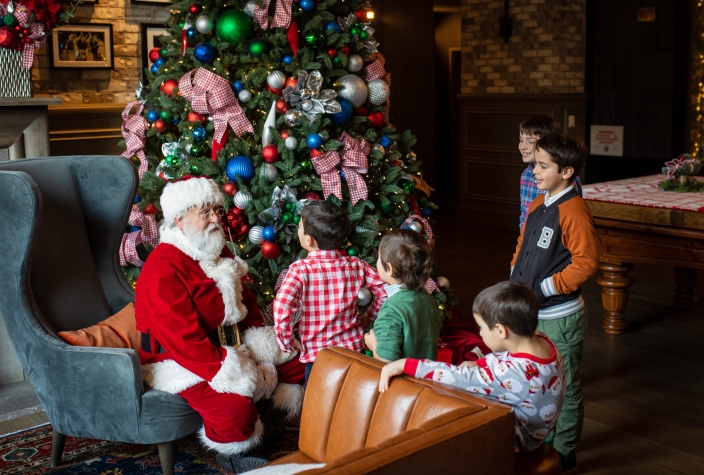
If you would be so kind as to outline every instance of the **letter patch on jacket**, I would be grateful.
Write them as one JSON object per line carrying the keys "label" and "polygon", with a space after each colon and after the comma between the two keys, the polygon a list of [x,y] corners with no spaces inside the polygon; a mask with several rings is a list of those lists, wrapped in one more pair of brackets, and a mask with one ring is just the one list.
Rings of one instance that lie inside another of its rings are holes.
{"label": "letter patch on jacket", "polygon": [[550,242],[553,235],[553,230],[549,228],[544,226],[542,230],[542,233],[538,241],[537,246],[546,249],[549,247]]}

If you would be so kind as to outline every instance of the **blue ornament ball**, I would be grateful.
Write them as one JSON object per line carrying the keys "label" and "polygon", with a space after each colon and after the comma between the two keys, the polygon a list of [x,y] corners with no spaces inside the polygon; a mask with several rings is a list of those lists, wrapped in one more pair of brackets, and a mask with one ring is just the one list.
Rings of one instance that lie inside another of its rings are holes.
{"label": "blue ornament ball", "polygon": [[178,125],[179,124],[181,119],[179,117],[175,117],[172,119],[172,123],[175,125]]}
{"label": "blue ornament ball", "polygon": [[194,55],[195,59],[202,63],[210,63],[215,59],[216,51],[215,47],[211,44],[206,42],[202,42],[197,44],[194,48]]}
{"label": "blue ornament ball", "polygon": [[188,30],[187,28],[186,34],[188,38],[194,38],[197,32],[196,31],[194,28],[189,28]]}
{"label": "blue ornament ball", "polygon": [[150,68],[151,73],[156,75],[157,74],[159,73],[159,66],[158,66],[155,64],[153,64]]}
{"label": "blue ornament ball", "polygon": [[302,10],[308,12],[313,10],[315,6],[315,2],[312,0],[300,0],[299,5]]}
{"label": "blue ornament ball", "polygon": [[390,137],[386,136],[383,136],[380,140],[380,145],[386,148],[390,147],[392,145],[393,141]]}
{"label": "blue ornament ball", "polygon": [[282,63],[286,65],[289,65],[293,63],[293,60],[294,58],[292,54],[285,54],[282,59]]}
{"label": "blue ornament ball", "polygon": [[165,59],[161,57],[160,57],[153,63],[158,67],[160,67],[164,65],[165,63]]}
{"label": "blue ornament ball", "polygon": [[236,80],[233,84],[233,89],[234,87],[235,91],[239,93],[244,88],[244,84],[240,80]]}
{"label": "blue ornament ball", "polygon": [[150,110],[147,115],[147,117],[148,121],[153,122],[154,122],[159,118],[159,114],[154,110]]}
{"label": "blue ornament ball", "polygon": [[141,197],[138,195],[136,195],[133,202],[136,204],[137,203],[141,202]]}
{"label": "blue ornament ball", "polygon": [[129,228],[129,232],[131,232],[140,231],[142,228],[138,226],[130,226]]}
{"label": "blue ornament ball", "polygon": [[267,241],[272,242],[276,242],[277,238],[278,238],[278,234],[273,226],[266,226],[262,232],[262,237]]}
{"label": "blue ornament ball", "polygon": [[424,207],[421,211],[422,216],[426,218],[430,216],[432,212],[432,209],[428,207]]}
{"label": "blue ornament ball", "polygon": [[336,21],[331,21],[326,24],[325,25],[325,31],[330,35],[341,33],[341,29],[339,25]]}
{"label": "blue ornament ball", "polygon": [[206,130],[202,127],[197,127],[193,129],[192,135],[194,140],[197,141],[204,141],[207,136]]}
{"label": "blue ornament ball", "polygon": [[353,114],[353,107],[351,103],[346,99],[342,98],[339,95],[336,99],[342,108],[341,112],[336,113],[331,115],[331,120],[336,124],[340,125],[345,123],[350,120]]}
{"label": "blue ornament ball", "polygon": [[346,178],[344,172],[344,170],[341,170],[340,172],[340,176],[341,180],[346,182]]}
{"label": "blue ornament ball", "polygon": [[321,147],[323,141],[321,135],[315,133],[310,135],[307,138],[307,146],[313,149],[317,149]]}
{"label": "blue ornament ball", "polygon": [[[0,17],[0,26],[3,26],[4,25],[4,21],[2,17]],[[62,47],[63,49],[63,46]]]}
{"label": "blue ornament ball", "polygon": [[229,180],[236,181],[236,177],[239,176],[243,181],[247,182],[253,178],[255,174],[254,166],[251,159],[243,155],[239,155],[230,159],[226,167],[226,174]]}

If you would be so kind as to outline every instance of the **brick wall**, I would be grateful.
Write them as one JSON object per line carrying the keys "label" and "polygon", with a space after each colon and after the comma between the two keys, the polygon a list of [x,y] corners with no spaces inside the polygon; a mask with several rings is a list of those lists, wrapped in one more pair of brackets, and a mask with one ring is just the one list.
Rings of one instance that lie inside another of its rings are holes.
{"label": "brick wall", "polygon": [[50,65],[49,50],[50,42],[40,50],[32,72],[35,97],[60,97],[66,105],[104,103],[124,103],[134,100],[134,93],[142,70],[140,23],[154,23],[163,24],[169,17],[169,4],[158,5],[152,4],[133,4],[128,0],[100,0],[94,4],[84,4],[76,10],[76,16],[70,23],[111,23],[113,28],[114,58],[114,70],[68,69],[52,69]]}
{"label": "brick wall", "polygon": [[481,94],[504,93],[512,94],[559,93],[584,93],[584,84],[586,9],[586,0],[509,0],[509,14],[513,20],[512,34],[507,44],[499,34],[499,21],[504,15],[504,1],[494,0],[462,0],[462,94]]}

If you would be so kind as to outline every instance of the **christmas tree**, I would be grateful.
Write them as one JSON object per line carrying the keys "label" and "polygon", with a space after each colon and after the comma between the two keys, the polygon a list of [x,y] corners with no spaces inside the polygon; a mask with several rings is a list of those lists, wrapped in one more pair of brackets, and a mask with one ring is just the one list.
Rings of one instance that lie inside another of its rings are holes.
{"label": "christmas tree", "polygon": [[[347,210],[353,230],[340,252],[356,256],[375,266],[378,243],[383,231],[406,226],[433,239],[428,217],[435,206],[428,198],[430,189],[423,179],[413,147],[416,138],[408,131],[400,133],[390,124],[389,110],[390,80],[371,25],[373,14],[370,3],[360,0],[240,0],[196,0],[173,3],[167,28],[171,35],[149,53],[148,83],[137,91],[138,101],[128,105],[123,114],[126,155],[139,165],[140,186],[121,251],[121,261],[133,286],[148,251],[158,243],[159,196],[168,181],[188,175],[207,176],[218,182],[227,198],[223,222],[232,250],[250,263],[250,286],[256,293],[262,308],[267,308],[274,298],[277,279],[290,263],[302,256],[296,233],[300,210],[307,199],[326,199]],[[444,310],[451,296],[446,279],[439,278],[426,284]]]}

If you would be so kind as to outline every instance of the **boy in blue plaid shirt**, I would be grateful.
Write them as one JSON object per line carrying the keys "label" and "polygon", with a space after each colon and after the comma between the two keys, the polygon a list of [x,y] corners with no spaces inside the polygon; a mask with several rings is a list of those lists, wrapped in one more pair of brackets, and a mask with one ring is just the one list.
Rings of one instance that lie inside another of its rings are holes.
{"label": "boy in blue plaid shirt", "polygon": [[[523,162],[529,165],[523,172],[520,181],[520,201],[521,211],[519,223],[519,228],[522,228],[528,215],[529,208],[534,199],[541,193],[536,184],[533,174],[535,159],[535,143],[543,136],[551,133],[562,132],[561,127],[559,123],[549,116],[545,115],[531,117],[523,121],[519,126],[519,143],[518,148],[521,153]],[[581,196],[581,183],[578,176],[574,182],[575,191]]]}

